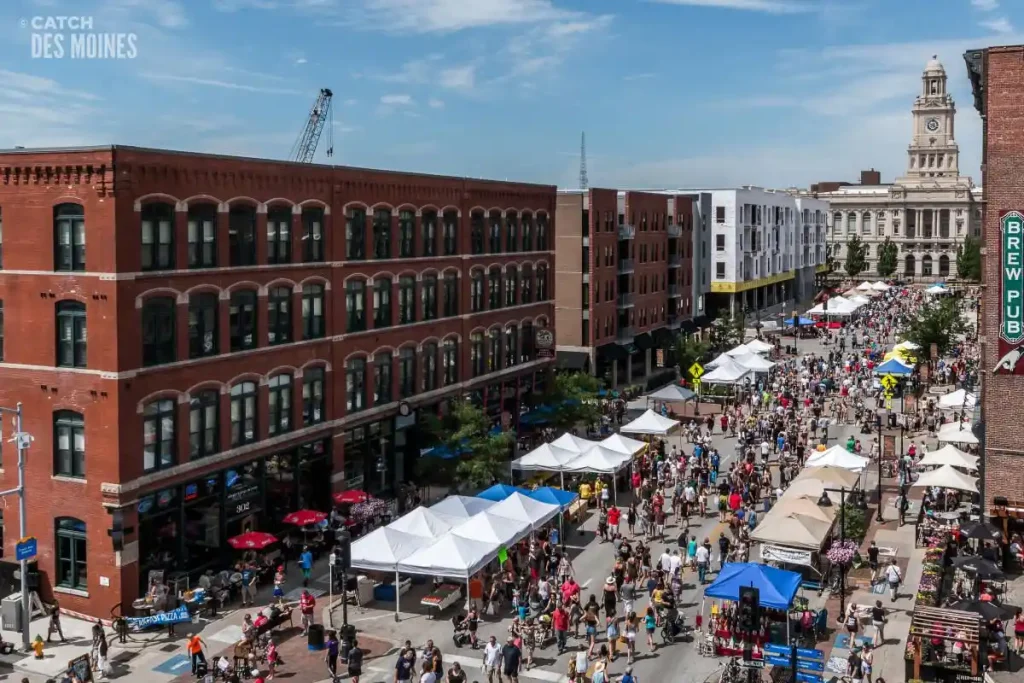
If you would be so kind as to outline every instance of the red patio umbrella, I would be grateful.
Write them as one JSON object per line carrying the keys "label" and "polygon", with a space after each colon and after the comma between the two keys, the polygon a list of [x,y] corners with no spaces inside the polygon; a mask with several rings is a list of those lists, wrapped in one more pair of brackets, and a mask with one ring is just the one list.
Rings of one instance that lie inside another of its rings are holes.
{"label": "red patio umbrella", "polygon": [[246,550],[250,549],[257,550],[261,550],[277,542],[278,539],[273,535],[268,533],[252,531],[228,539],[228,544],[233,548],[237,550]]}
{"label": "red patio umbrella", "polygon": [[290,513],[283,518],[284,523],[302,527],[320,523],[327,517],[326,513],[313,510],[304,509]]}
{"label": "red patio umbrella", "polygon": [[333,494],[333,500],[338,504],[354,504],[368,501],[370,499],[370,495],[364,491],[360,490],[346,490]]}

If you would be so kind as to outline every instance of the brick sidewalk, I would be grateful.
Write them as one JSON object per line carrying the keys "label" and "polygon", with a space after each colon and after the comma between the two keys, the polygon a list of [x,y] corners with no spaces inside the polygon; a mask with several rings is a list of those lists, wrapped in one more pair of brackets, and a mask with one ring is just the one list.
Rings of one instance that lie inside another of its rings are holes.
{"label": "brick sidewalk", "polygon": [[[285,664],[278,667],[276,678],[287,679],[288,683],[318,683],[330,679],[324,659],[325,651],[309,651],[306,637],[302,635],[301,628],[296,626],[283,628],[276,632],[275,638],[280,656]],[[364,651],[364,670],[372,660],[380,657],[392,650],[392,644],[388,641],[363,634],[358,634],[359,647]],[[231,657],[235,646],[229,646],[220,651],[207,654],[207,659],[212,661],[212,655]],[[174,679],[171,683],[194,683],[196,679],[190,674],[183,674]],[[339,673],[344,673],[343,665],[339,665]],[[265,667],[261,672],[266,673]]]}

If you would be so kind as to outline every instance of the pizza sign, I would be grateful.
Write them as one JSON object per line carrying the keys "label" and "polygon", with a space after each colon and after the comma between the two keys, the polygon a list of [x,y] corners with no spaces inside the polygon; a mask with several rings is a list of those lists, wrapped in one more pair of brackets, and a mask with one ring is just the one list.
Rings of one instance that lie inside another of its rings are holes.
{"label": "pizza sign", "polygon": [[1024,350],[1021,345],[1024,340],[1024,214],[1018,211],[1011,211],[1003,214],[1000,220],[1000,274],[999,351],[1000,357],[994,370],[996,373],[1015,374],[1019,369],[1024,371],[1024,363],[1020,363]]}

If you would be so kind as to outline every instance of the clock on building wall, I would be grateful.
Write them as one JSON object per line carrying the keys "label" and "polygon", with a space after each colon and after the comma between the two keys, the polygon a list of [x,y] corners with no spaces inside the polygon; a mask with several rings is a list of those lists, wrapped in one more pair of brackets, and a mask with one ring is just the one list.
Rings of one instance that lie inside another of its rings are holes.
{"label": "clock on building wall", "polygon": [[926,123],[927,130],[933,133],[938,131],[940,127],[939,119],[934,118],[930,118]]}

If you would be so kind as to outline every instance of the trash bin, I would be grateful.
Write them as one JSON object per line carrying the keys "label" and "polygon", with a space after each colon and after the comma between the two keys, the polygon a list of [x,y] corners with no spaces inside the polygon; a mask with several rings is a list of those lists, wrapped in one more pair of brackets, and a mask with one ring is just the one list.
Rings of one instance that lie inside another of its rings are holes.
{"label": "trash bin", "polygon": [[23,625],[23,611],[21,607],[21,593],[16,593],[5,597],[0,603],[0,628],[6,631],[21,632]]}
{"label": "trash bin", "polygon": [[325,649],[325,633],[323,625],[317,624],[311,624],[308,629],[308,651],[321,651]]}

